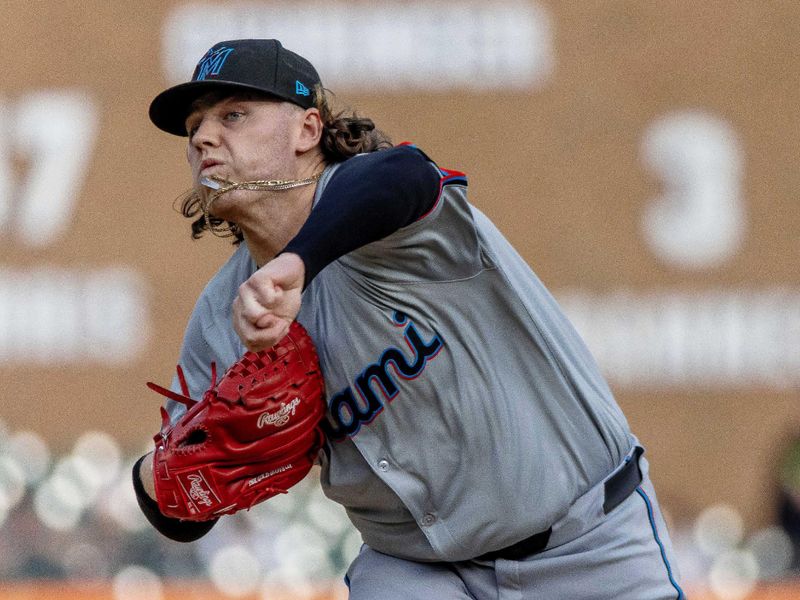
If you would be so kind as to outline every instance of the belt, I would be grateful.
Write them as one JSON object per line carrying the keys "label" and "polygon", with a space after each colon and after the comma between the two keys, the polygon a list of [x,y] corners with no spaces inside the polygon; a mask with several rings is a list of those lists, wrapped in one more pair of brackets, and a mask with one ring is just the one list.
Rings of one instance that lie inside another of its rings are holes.
{"label": "belt", "polygon": [[[639,459],[645,450],[637,445],[631,456],[619,470],[605,481],[603,511],[607,515],[629,497],[642,480],[642,475],[639,465]],[[489,561],[498,559],[517,560],[545,551],[552,532],[552,526],[544,531],[533,535],[505,548],[480,555],[474,560],[484,560]]]}

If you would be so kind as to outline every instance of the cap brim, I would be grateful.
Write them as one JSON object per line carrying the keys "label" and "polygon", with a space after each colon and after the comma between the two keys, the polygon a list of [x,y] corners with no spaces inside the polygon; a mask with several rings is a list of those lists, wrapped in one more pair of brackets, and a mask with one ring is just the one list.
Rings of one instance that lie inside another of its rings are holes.
{"label": "cap brim", "polygon": [[160,129],[171,134],[187,137],[185,122],[190,113],[192,104],[196,100],[207,93],[217,90],[244,91],[256,91],[264,94],[273,95],[258,87],[230,81],[205,80],[188,82],[175,86],[164,91],[154,98],[149,108],[149,116],[152,122]]}

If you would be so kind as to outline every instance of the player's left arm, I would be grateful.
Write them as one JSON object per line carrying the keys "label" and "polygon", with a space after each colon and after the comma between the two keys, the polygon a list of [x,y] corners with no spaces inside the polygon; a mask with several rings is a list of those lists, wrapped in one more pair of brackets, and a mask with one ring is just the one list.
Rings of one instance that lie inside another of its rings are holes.
{"label": "player's left arm", "polygon": [[250,351],[257,351],[270,347],[284,336],[299,311],[302,291],[324,267],[345,254],[390,235],[400,229],[415,222],[431,210],[439,196],[441,179],[435,167],[419,150],[409,146],[398,147],[354,158],[341,165],[328,184],[319,202],[302,228],[277,257],[262,267],[241,286],[233,308],[234,329]]}

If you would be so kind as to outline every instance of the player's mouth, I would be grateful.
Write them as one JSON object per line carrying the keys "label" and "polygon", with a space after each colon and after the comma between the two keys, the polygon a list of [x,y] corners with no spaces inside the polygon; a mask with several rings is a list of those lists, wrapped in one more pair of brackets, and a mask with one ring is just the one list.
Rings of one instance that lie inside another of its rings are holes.
{"label": "player's mouth", "polygon": [[201,162],[200,169],[200,173],[207,175],[210,173],[206,173],[206,170],[211,169],[216,166],[222,164],[221,162],[214,159],[206,159]]}

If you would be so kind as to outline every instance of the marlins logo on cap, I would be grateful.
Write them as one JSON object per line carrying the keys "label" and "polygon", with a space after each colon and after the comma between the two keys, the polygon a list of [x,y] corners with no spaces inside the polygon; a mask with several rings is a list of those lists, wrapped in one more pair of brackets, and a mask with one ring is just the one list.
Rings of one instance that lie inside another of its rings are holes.
{"label": "marlins logo on cap", "polygon": [[210,49],[197,65],[198,72],[195,81],[204,81],[209,75],[214,76],[218,76],[229,54],[235,50],[233,48],[229,48],[223,47],[215,49]]}

